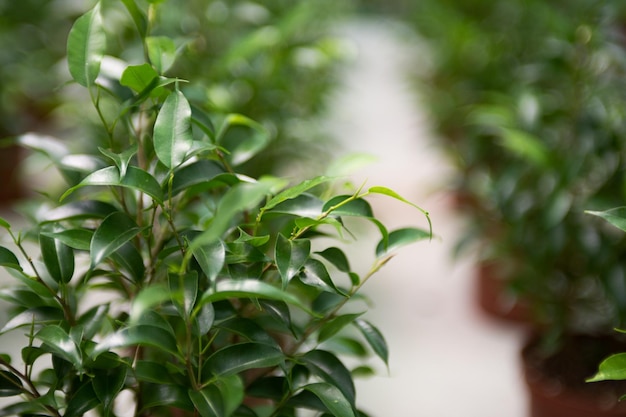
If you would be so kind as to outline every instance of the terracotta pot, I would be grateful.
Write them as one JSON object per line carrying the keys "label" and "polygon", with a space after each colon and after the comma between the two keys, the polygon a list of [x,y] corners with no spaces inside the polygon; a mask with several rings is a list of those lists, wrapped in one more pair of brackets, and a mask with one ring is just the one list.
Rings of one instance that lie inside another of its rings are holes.
{"label": "terracotta pot", "polygon": [[507,281],[506,274],[503,270],[502,266],[495,262],[481,262],[476,269],[476,293],[477,301],[482,311],[486,313],[490,317],[509,322],[520,324],[529,324],[531,316],[530,307],[516,294],[511,289]]}
{"label": "terracotta pot", "polygon": [[526,344],[522,352],[523,371],[529,398],[529,417],[613,417],[626,416],[626,402],[619,402],[619,398],[626,393],[626,381],[609,381],[593,383],[585,383],[586,379],[595,373],[601,360],[613,353],[626,351],[626,344],[623,340],[619,341],[612,337],[570,336],[556,353],[546,356],[541,353],[538,339],[534,338]]}

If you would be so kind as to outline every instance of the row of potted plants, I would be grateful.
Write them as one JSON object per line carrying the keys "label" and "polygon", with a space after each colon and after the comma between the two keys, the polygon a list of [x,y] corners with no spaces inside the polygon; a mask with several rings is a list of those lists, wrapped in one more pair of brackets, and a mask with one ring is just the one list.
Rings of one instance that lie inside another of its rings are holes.
{"label": "row of potted plants", "polygon": [[[303,180],[271,174],[288,166],[268,164],[263,152],[273,145],[272,127],[239,113],[227,113],[213,107],[209,90],[220,82],[179,78],[175,69],[184,56],[176,47],[177,35],[167,32],[172,2],[100,1],[74,21],[67,42],[67,63],[75,105],[81,106],[82,123],[68,114],[64,139],[30,133],[11,140],[45,157],[63,179],[63,185],[43,190],[20,208],[28,226],[19,231],[9,220],[0,218],[4,238],[0,250],[0,264],[11,274],[11,284],[0,291],[0,298],[10,310],[10,319],[0,328],[0,337],[17,341],[19,352],[0,352],[0,396],[10,400],[0,416],[81,416],[88,412],[103,416],[300,416],[304,408],[323,416],[349,417],[366,416],[359,408],[353,378],[371,372],[364,358],[374,355],[386,364],[389,352],[381,331],[365,317],[369,301],[359,290],[390,260],[398,249],[431,236],[429,214],[385,186],[351,185],[322,175]],[[420,226],[390,230],[376,217],[367,199],[376,194],[411,206],[424,216]],[[351,219],[369,224],[380,236],[369,266],[352,265],[343,248],[363,228]],[[266,25],[250,39],[251,54],[257,54]],[[266,64],[264,55],[248,61],[242,52],[243,67]],[[223,11],[230,6],[221,2],[207,2]],[[260,84],[258,94],[265,94],[271,86]],[[196,19],[188,10],[175,16]],[[354,358],[352,370],[345,363],[345,357]],[[121,29],[129,25],[135,29],[132,35]],[[265,11],[246,9],[257,17]],[[299,16],[287,23],[300,26]]]}
{"label": "row of potted plants", "polygon": [[[623,5],[583,0],[563,2],[525,1],[492,2],[477,0],[461,2],[451,1],[422,1],[405,9],[417,31],[426,38],[434,64],[429,77],[417,80],[438,128],[443,148],[458,169],[455,193],[459,213],[467,218],[467,232],[458,249],[476,254],[481,270],[494,275],[505,291],[484,298],[490,311],[520,317],[529,325],[533,334],[523,352],[527,381],[531,386],[531,416],[536,417],[564,415],[575,416],[623,415],[624,409],[616,401],[625,392],[623,385],[603,393],[604,384],[585,384],[603,357],[624,348],[624,341],[612,329],[626,325],[626,264],[626,238],[583,212],[619,206],[625,198],[626,143],[624,137],[626,46]],[[598,407],[562,411],[541,409],[546,403],[563,401],[568,385],[575,389],[575,403],[587,396],[600,403]],[[492,305],[494,300],[506,300],[503,304]]]}

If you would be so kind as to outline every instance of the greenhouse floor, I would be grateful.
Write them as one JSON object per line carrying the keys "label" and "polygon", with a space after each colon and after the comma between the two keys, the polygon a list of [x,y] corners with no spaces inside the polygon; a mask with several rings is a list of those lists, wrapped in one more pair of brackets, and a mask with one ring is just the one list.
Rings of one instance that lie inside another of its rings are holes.
{"label": "greenhouse floor", "polygon": [[[344,89],[335,97],[331,120],[332,132],[340,138],[347,152],[366,152],[377,156],[377,162],[354,174],[354,182],[388,186],[430,212],[436,238],[404,249],[365,287],[375,304],[367,316],[386,336],[390,350],[389,370],[382,368],[381,375],[357,382],[358,401],[363,410],[375,417],[399,416],[452,417],[521,417],[526,415],[526,399],[518,361],[518,352],[523,336],[522,332],[486,317],[477,309],[473,296],[473,262],[471,258],[453,260],[452,249],[460,231],[462,221],[452,209],[445,185],[450,173],[449,164],[438,149],[422,110],[428,103],[417,103],[413,88],[403,76],[408,71],[428,70],[428,56],[416,40],[387,25],[361,22],[345,26],[342,33],[353,40],[358,51],[357,58],[343,75]],[[375,210],[387,223],[398,226],[427,226],[418,210],[381,199]]]}

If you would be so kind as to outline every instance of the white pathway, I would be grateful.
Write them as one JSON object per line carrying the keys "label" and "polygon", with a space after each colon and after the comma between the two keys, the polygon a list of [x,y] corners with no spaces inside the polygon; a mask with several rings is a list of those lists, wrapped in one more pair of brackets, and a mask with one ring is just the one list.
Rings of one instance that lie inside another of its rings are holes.
{"label": "white pathway", "polygon": [[[340,139],[347,152],[367,152],[377,156],[379,161],[355,173],[354,181],[360,183],[367,178],[368,185],[386,185],[430,211],[437,239],[408,247],[390,262],[366,288],[377,304],[366,316],[383,331],[390,346],[390,369],[379,376],[357,382],[358,401],[363,410],[375,417],[525,417],[526,401],[517,361],[521,333],[486,320],[476,309],[472,296],[472,259],[456,261],[451,258],[451,249],[459,232],[460,222],[447,203],[444,184],[450,169],[435,145],[427,123],[403,74],[409,67],[413,70],[428,63],[417,43],[400,38],[396,32],[383,25],[362,22],[348,25],[341,31],[355,42],[359,51],[358,58],[343,74],[345,89],[336,95],[330,114],[330,128]],[[412,209],[380,198],[374,209],[388,223],[396,226],[425,225],[422,215]],[[364,259],[364,270],[370,264]]]}

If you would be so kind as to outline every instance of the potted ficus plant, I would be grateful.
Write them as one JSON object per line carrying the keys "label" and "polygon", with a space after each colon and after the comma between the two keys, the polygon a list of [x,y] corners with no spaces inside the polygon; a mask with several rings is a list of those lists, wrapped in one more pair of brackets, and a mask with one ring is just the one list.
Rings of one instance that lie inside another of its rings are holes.
{"label": "potted ficus plant", "polygon": [[[164,76],[171,52],[147,41],[158,2],[149,2],[150,14],[133,0],[125,0],[119,4],[99,3],[75,21],[67,42],[68,68],[74,82],[88,94],[94,109],[83,113],[100,121],[101,132],[77,143],[34,134],[20,136],[14,141],[47,157],[66,183],[58,191],[51,187],[23,208],[27,225],[19,230],[6,219],[0,219],[4,239],[0,251],[0,264],[10,273],[12,281],[0,294],[11,313],[0,334],[17,349],[0,353],[0,395],[9,402],[0,412],[0,416],[81,416],[88,412],[104,416],[297,416],[305,408],[326,416],[352,417],[365,415],[358,407],[352,374],[342,359],[344,354],[361,357],[371,351],[386,363],[389,355],[382,333],[363,316],[368,304],[359,290],[402,246],[431,236],[429,214],[415,206],[425,217],[428,229],[410,228],[389,231],[375,216],[366,198],[378,194],[412,205],[387,187],[358,187],[348,192],[333,187],[333,179],[323,176],[296,182],[268,175],[253,179],[238,170],[270,143],[270,133],[260,124],[238,113],[216,118],[185,94],[186,81]],[[122,72],[103,71],[106,42],[106,12],[108,7],[121,7],[137,27],[147,61],[124,63]],[[341,246],[353,235],[350,218],[365,220],[381,235],[370,268],[354,270]]]}

